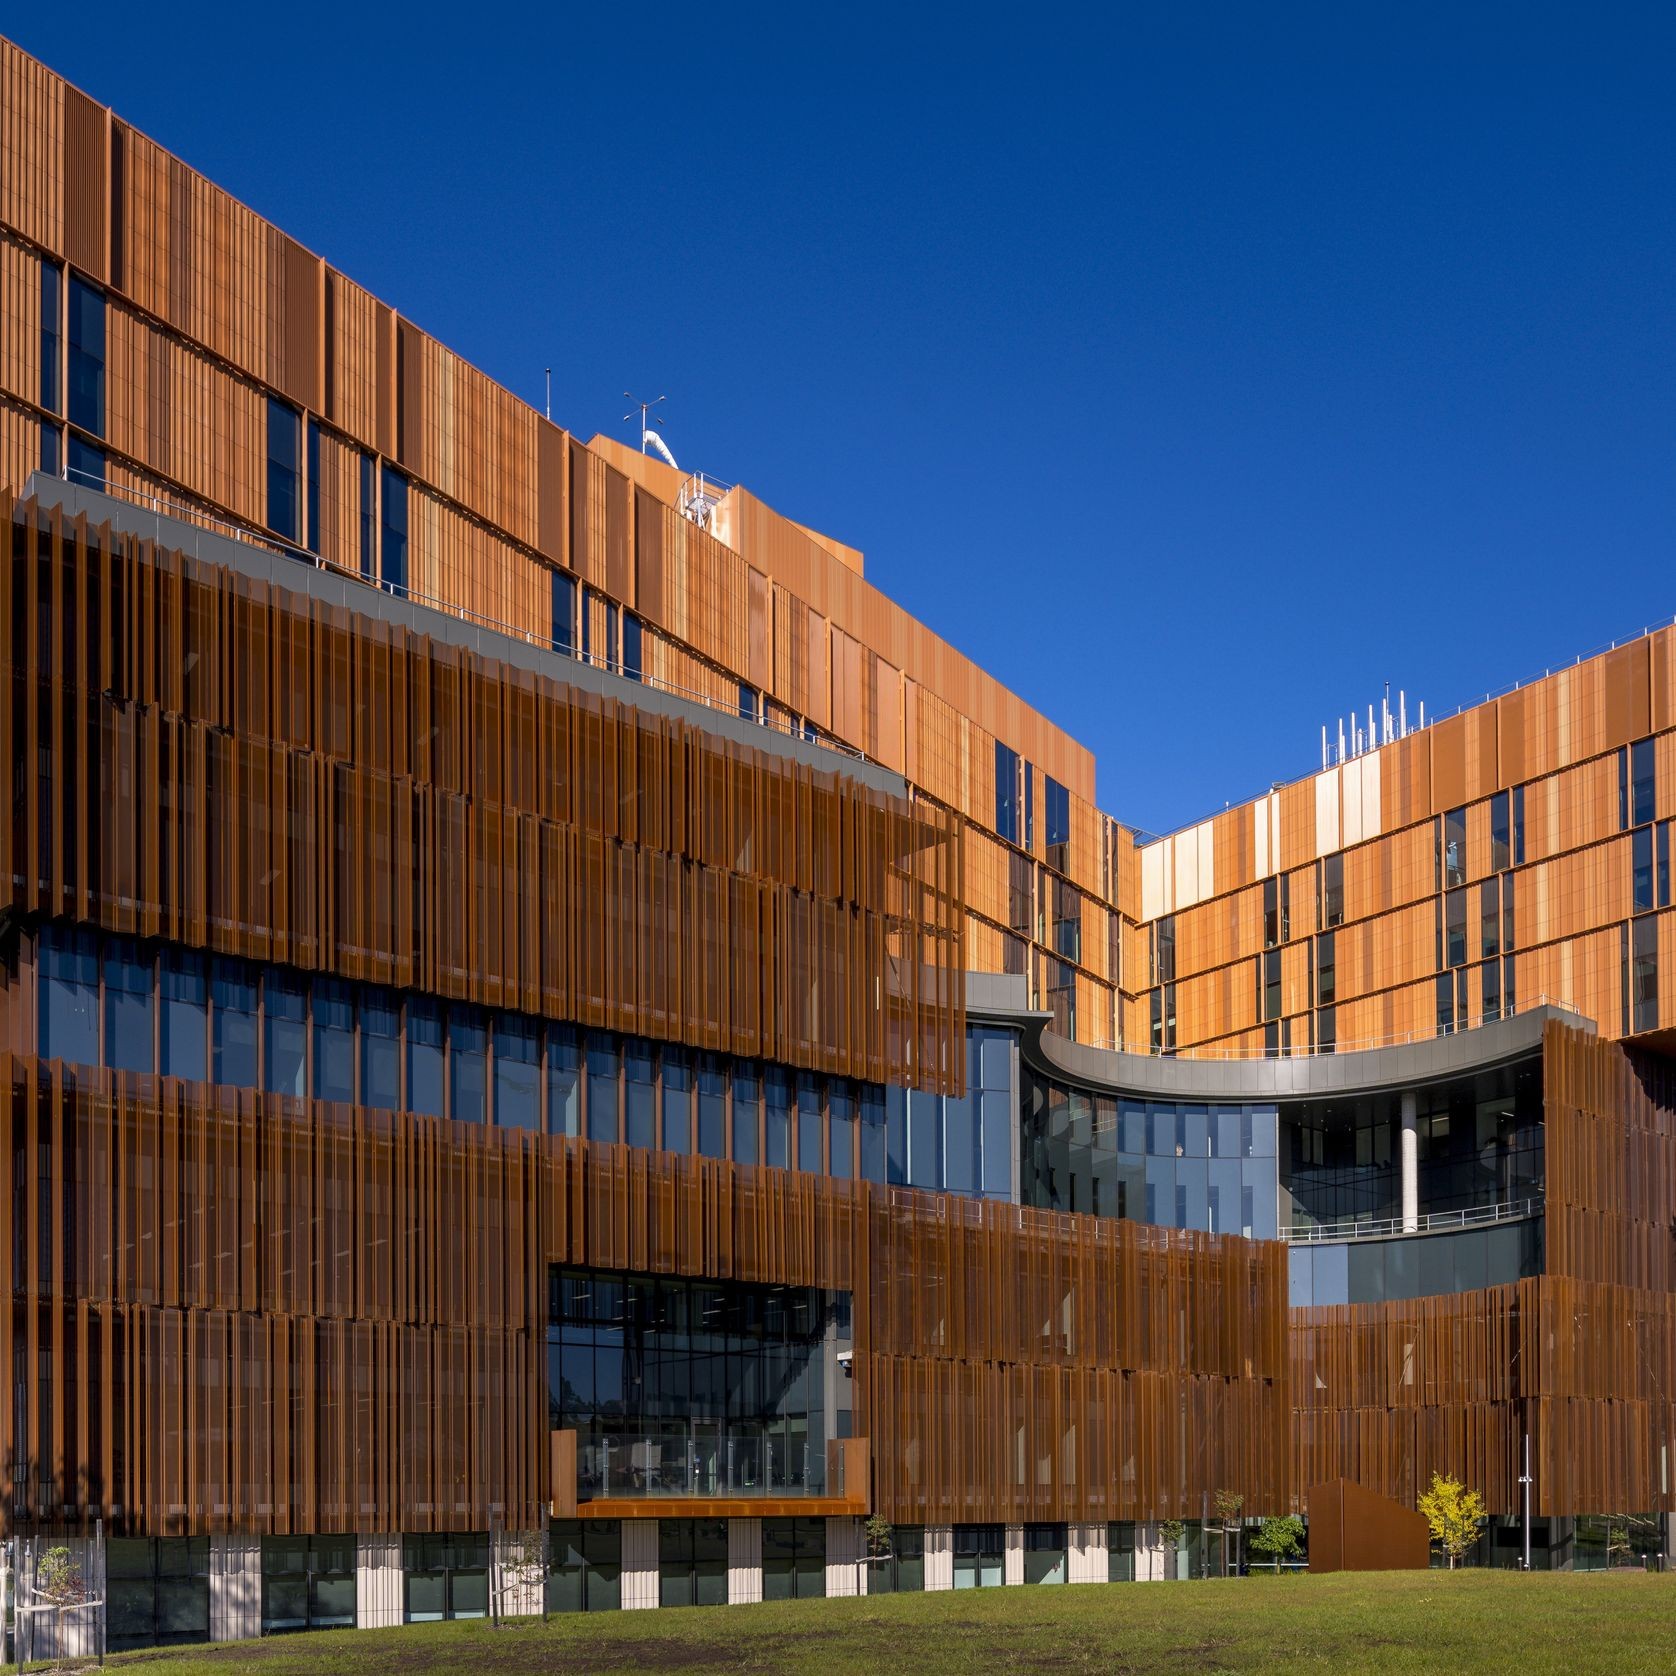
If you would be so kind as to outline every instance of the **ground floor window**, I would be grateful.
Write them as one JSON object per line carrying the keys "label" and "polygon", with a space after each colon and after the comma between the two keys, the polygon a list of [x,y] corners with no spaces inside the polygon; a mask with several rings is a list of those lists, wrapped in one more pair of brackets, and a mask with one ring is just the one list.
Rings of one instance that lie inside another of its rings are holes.
{"label": "ground floor window", "polygon": [[659,1520],[659,1606],[714,1605],[727,1603],[728,1527],[726,1520]]}
{"label": "ground floor window", "polygon": [[954,1585],[955,1589],[1000,1586],[1005,1582],[1004,1548],[1004,1530],[1002,1525],[957,1525],[953,1527],[953,1555]]}
{"label": "ground floor window", "polygon": [[762,1539],[762,1592],[764,1600],[821,1597],[825,1596],[826,1523],[824,1518],[793,1517],[789,1518],[765,1518],[761,1521]]}
{"label": "ground floor window", "polygon": [[1135,1580],[1135,1525],[1131,1522],[1113,1522],[1108,1525],[1108,1582],[1126,1582]]}
{"label": "ground floor window", "polygon": [[354,1536],[261,1538],[262,1565],[262,1634],[356,1626],[356,1540]]}
{"label": "ground floor window", "polygon": [[[1635,1515],[1580,1515],[1575,1519],[1572,1568],[1578,1571],[1611,1569],[1615,1567],[1651,1567],[1662,1548],[1659,1520],[1654,1514]],[[1495,1522],[1506,1527],[1506,1552],[1522,1543],[1522,1532],[1516,1520]],[[1492,1541],[1503,1541],[1503,1530],[1496,1529]],[[1491,1563],[1505,1563],[1498,1552]]]}
{"label": "ground floor window", "polygon": [[422,1622],[487,1617],[489,1585],[489,1539],[485,1533],[451,1533],[404,1537],[405,1621]]}
{"label": "ground floor window", "polygon": [[1025,1583],[1061,1584],[1067,1581],[1067,1529],[1063,1523],[1034,1523],[1025,1525],[1023,1535],[1024,1579]]}
{"label": "ground floor window", "polygon": [[550,1529],[550,1553],[546,1587],[546,1604],[548,1611],[597,1611],[618,1609],[621,1604],[621,1523],[616,1520],[555,1520]]}
{"label": "ground floor window", "polygon": [[889,1555],[868,1567],[867,1591],[871,1594],[886,1593],[919,1592],[924,1590],[925,1531],[921,1526],[897,1526],[892,1528]]}
{"label": "ground floor window", "polygon": [[107,1635],[110,1651],[209,1640],[209,1541],[207,1537],[139,1539],[111,1538],[107,1550]]}

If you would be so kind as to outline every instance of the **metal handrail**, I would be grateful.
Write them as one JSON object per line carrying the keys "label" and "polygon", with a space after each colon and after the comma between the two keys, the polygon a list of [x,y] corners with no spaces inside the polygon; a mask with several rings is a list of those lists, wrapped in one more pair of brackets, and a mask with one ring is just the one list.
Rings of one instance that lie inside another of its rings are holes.
{"label": "metal handrail", "polygon": [[1531,1217],[1542,1212],[1544,1200],[1541,1195],[1491,1205],[1422,1214],[1411,1227],[1400,1217],[1285,1226],[1279,1230],[1278,1238],[1293,1244],[1334,1243],[1386,1238],[1404,1234],[1422,1234],[1489,1225]]}
{"label": "metal handrail", "polygon": [[[1549,1006],[1583,1020],[1589,1019],[1573,1002],[1544,994],[1496,1013],[1486,1013],[1446,1031],[1420,1029],[1379,1037],[1368,1037],[1337,1041],[1330,1053],[1322,1048],[1294,1048],[1278,1058],[1308,1059],[1436,1040]],[[1255,1049],[1206,1045],[1167,1052],[1147,1044],[1120,1043],[1108,1037],[1078,1038],[1081,1045],[1143,1057],[1188,1060],[1260,1061],[1276,1057]]]}
{"label": "metal handrail", "polygon": [[864,763],[872,761],[864,752],[827,733],[811,738],[788,721],[783,725],[766,714],[742,715],[738,708],[699,690],[647,674],[628,676],[621,663],[573,648],[567,652],[549,638],[442,598],[365,576],[360,569],[338,564],[278,536],[224,518],[195,505],[100,481],[90,473],[66,466],[56,475],[67,483],[83,480],[86,486],[160,514],[181,515],[183,520],[280,554],[289,559],[412,602],[582,664],[638,682],[652,690],[669,693],[731,717]]}

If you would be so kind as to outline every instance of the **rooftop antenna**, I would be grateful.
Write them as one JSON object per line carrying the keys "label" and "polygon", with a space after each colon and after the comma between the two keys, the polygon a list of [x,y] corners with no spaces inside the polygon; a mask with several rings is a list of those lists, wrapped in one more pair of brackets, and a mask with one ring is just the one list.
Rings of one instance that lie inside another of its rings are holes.
{"label": "rooftop antenna", "polygon": [[550,423],[551,415],[551,366],[545,369],[546,386],[545,409],[545,417]]}

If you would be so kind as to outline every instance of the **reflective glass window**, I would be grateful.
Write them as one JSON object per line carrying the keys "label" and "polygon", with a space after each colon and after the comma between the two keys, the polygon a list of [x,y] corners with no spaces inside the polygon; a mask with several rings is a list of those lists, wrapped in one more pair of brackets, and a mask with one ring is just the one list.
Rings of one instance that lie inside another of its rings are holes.
{"label": "reflective glass window", "polygon": [[495,1018],[493,1029],[494,1081],[494,1121],[498,1127],[539,1130],[541,1126],[541,1088],[540,1037],[537,1027],[529,1021],[500,1013]]}
{"label": "reflective glass window", "polygon": [[835,1079],[828,1084],[829,1142],[829,1173],[836,1178],[849,1178],[855,1174],[855,1096],[851,1084]]}
{"label": "reflective glass window", "polygon": [[[550,1025],[547,1031],[547,1132],[554,1135],[578,1136],[580,1132],[580,1052],[574,1028],[564,1025]],[[666,1049],[665,1064],[667,1073],[670,1052]]]}
{"label": "reflective glass window", "polygon": [[1525,786],[1519,785],[1512,790],[1512,864],[1517,866],[1525,863]]}
{"label": "reflective glass window", "polygon": [[384,587],[397,594],[405,596],[408,586],[408,486],[404,477],[387,466],[382,471],[380,578]]}
{"label": "reflective glass window", "polygon": [[478,1123],[487,1122],[488,1034],[482,1014],[475,1009],[455,1005],[450,1008],[448,1018],[448,1045],[450,1100],[449,1115],[452,1119]]}
{"label": "reflective glass window", "polygon": [[378,525],[375,463],[371,455],[363,453],[360,457],[359,557],[361,578],[371,582],[377,574],[377,535]]}
{"label": "reflective glass window", "polygon": [[69,278],[67,416],[72,424],[96,435],[105,434],[106,315],[104,294],[72,273]]}
{"label": "reflective glass window", "polygon": [[59,396],[60,373],[62,272],[56,264],[43,261],[41,269],[41,406],[49,412],[57,413],[60,407]]}
{"label": "reflective glass window", "polygon": [[1316,949],[1317,975],[1317,1004],[1322,1007],[1332,1006],[1336,999],[1336,951],[1335,936],[1331,931],[1318,935]]}
{"label": "reflective glass window", "polygon": [[1455,889],[1445,895],[1445,963],[1451,968],[1463,965],[1467,956],[1466,933],[1467,905],[1465,889]]}
{"label": "reflective glass window", "polygon": [[909,1180],[908,1149],[908,1091],[900,1086],[890,1085],[885,1088],[886,1122],[886,1179],[890,1185],[906,1185]]}
{"label": "reflective glass window", "polygon": [[104,958],[105,1008],[105,1064],[114,1069],[149,1073],[155,1070],[154,1001],[154,967],[151,958],[142,956],[134,945],[114,939],[106,944]]}
{"label": "reflective glass window", "polygon": [[619,1055],[615,1038],[602,1031],[589,1031],[587,1039],[587,1136],[593,1141],[616,1142],[620,1139],[618,1084],[619,1080]]}
{"label": "reflective glass window", "polygon": [[99,1001],[99,974],[97,957],[90,939],[54,931],[42,933],[39,951],[40,983],[39,1039],[41,1056],[84,1065],[98,1065],[100,1056]]}
{"label": "reflective glass window", "polygon": [[1654,835],[1652,826],[1637,827],[1632,836],[1632,911],[1637,913],[1650,910],[1655,906],[1656,898],[1654,868]]}
{"label": "reflective glass window", "polygon": [[298,1096],[306,1095],[308,991],[302,980],[292,975],[270,970],[264,976],[262,988],[265,1032],[264,1085],[269,1092]]}
{"label": "reflective glass window", "polygon": [[317,555],[321,552],[320,443],[320,428],[318,422],[310,417],[307,427],[306,477],[307,481],[307,543],[309,550]]}
{"label": "reflective glass window", "polygon": [[1466,813],[1464,806],[1449,810],[1442,818],[1439,857],[1439,888],[1447,888],[1464,884],[1466,875]]}
{"label": "reflective glass window", "polygon": [[394,1110],[401,1108],[401,1018],[399,1006],[389,994],[381,990],[361,990],[357,1004],[361,1054],[360,1077],[360,1099],[363,1104],[377,1109]]}
{"label": "reflective glass window", "polygon": [[686,1154],[692,1151],[692,1104],[691,1075],[686,1050],[666,1045],[662,1050],[661,1079],[662,1105],[662,1147],[672,1152]]}
{"label": "reflective glass window", "polygon": [[268,400],[267,431],[267,483],[268,527],[286,540],[295,541],[299,538],[300,415],[286,404],[274,398]]}
{"label": "reflective glass window", "polygon": [[1648,738],[1635,742],[1629,749],[1630,800],[1629,825],[1638,826],[1651,822],[1655,813],[1655,741]]}
{"label": "reflective glass window", "polygon": [[728,1079],[722,1060],[716,1054],[705,1054],[700,1057],[697,1081],[697,1150],[701,1155],[714,1158],[726,1158],[726,1104]]}
{"label": "reflective glass window", "polygon": [[348,986],[328,979],[318,978],[314,981],[312,1003],[314,1039],[314,1093],[316,1098],[347,1103],[355,1099],[354,1050],[354,1006]]}
{"label": "reflective glass window", "polygon": [[428,999],[411,998],[406,1008],[407,1066],[407,1108],[416,1113],[438,1117],[444,1114],[446,1057],[444,1016],[440,1005]]}
{"label": "reflective glass window", "polygon": [[640,620],[631,613],[624,611],[622,622],[622,642],[623,646],[622,673],[631,680],[639,681],[643,680],[643,629]]}
{"label": "reflective glass window", "polygon": [[1481,954],[1486,957],[1496,955],[1499,951],[1501,916],[1499,887],[1500,881],[1496,876],[1483,881],[1480,890]]}
{"label": "reflective glass window", "polygon": [[552,572],[551,591],[551,635],[554,650],[566,655],[574,655],[577,582],[569,573],[556,569]]}
{"label": "reflective glass window", "polygon": [[809,1173],[821,1173],[824,1165],[823,1148],[821,1090],[818,1082],[811,1076],[799,1074],[797,1078],[797,1126],[798,1168]]}
{"label": "reflective glass window", "polygon": [[793,1096],[791,1073],[777,1067],[769,1067],[765,1075],[764,1162],[771,1167],[790,1168],[791,1109]]}
{"label": "reflective glass window", "polygon": [[732,1076],[732,1157],[737,1164],[754,1164],[758,1162],[758,1142],[762,1107],[760,1074],[754,1066],[736,1062]]}
{"label": "reflective glass window", "polygon": [[85,442],[72,431],[68,436],[66,458],[67,474],[70,481],[103,491],[106,486],[106,458],[102,450]]}
{"label": "reflective glass window", "polygon": [[1017,844],[1020,834],[1018,803],[1019,759],[1015,752],[997,740],[995,748],[996,803],[995,814],[995,826],[999,836]]}
{"label": "reflective glass window", "polygon": [[213,1081],[252,1089],[258,1085],[259,1002],[254,971],[241,962],[218,959],[211,966]]}
{"label": "reflective glass window", "polygon": [[886,1137],[885,1092],[879,1085],[865,1085],[861,1089],[859,1107],[859,1173],[863,1179],[883,1184],[886,1179]]}
{"label": "reflective glass window", "polygon": [[203,1082],[208,1077],[208,985],[202,958],[171,947],[163,953],[160,976],[160,1041],[162,1074]]}
{"label": "reflective glass window", "polygon": [[1510,794],[1504,791],[1494,795],[1490,801],[1491,871],[1500,872],[1509,866],[1511,848]]}

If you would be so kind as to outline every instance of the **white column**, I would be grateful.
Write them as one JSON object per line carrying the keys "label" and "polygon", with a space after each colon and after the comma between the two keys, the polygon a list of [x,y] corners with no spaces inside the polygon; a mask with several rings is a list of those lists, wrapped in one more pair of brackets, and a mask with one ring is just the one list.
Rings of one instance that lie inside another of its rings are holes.
{"label": "white column", "polygon": [[541,1614],[544,1608],[545,1579],[543,1565],[543,1544],[541,1531],[521,1532],[500,1531],[495,1534],[493,1559],[496,1578],[500,1592],[499,1610],[502,1617],[532,1616]]}
{"label": "white column", "polygon": [[763,1597],[761,1522],[760,1518],[731,1518],[728,1529],[728,1600],[730,1604],[758,1603]]}
{"label": "white column", "polygon": [[659,1606],[659,1527],[656,1519],[624,1520],[621,1527],[621,1604],[623,1609],[650,1609]]}
{"label": "white column", "polygon": [[851,1516],[829,1516],[826,1521],[826,1593],[829,1598],[866,1594],[865,1567],[865,1541],[863,1521]]}
{"label": "white column", "polygon": [[924,1530],[924,1588],[926,1592],[952,1590],[954,1585],[953,1568],[952,1526],[926,1526]]}
{"label": "white column", "polygon": [[1068,1525],[1067,1579],[1069,1583],[1105,1583],[1109,1578],[1109,1534],[1107,1524]]}
{"label": "white column", "polygon": [[228,1642],[260,1637],[261,1631],[262,1585],[260,1537],[211,1534],[209,1541],[209,1625],[211,1642]]}
{"label": "white column", "polygon": [[1006,1525],[1004,1540],[1004,1583],[1009,1586],[1022,1585],[1024,1581],[1024,1534],[1022,1525]]}
{"label": "white column", "polygon": [[1418,1161],[1417,1096],[1413,1090],[1404,1090],[1401,1099],[1400,1165],[1402,1226],[1405,1232],[1418,1231]]}
{"label": "white column", "polygon": [[401,1625],[405,1615],[403,1561],[401,1536],[394,1534],[357,1536],[356,1574],[357,1628],[380,1628]]}

